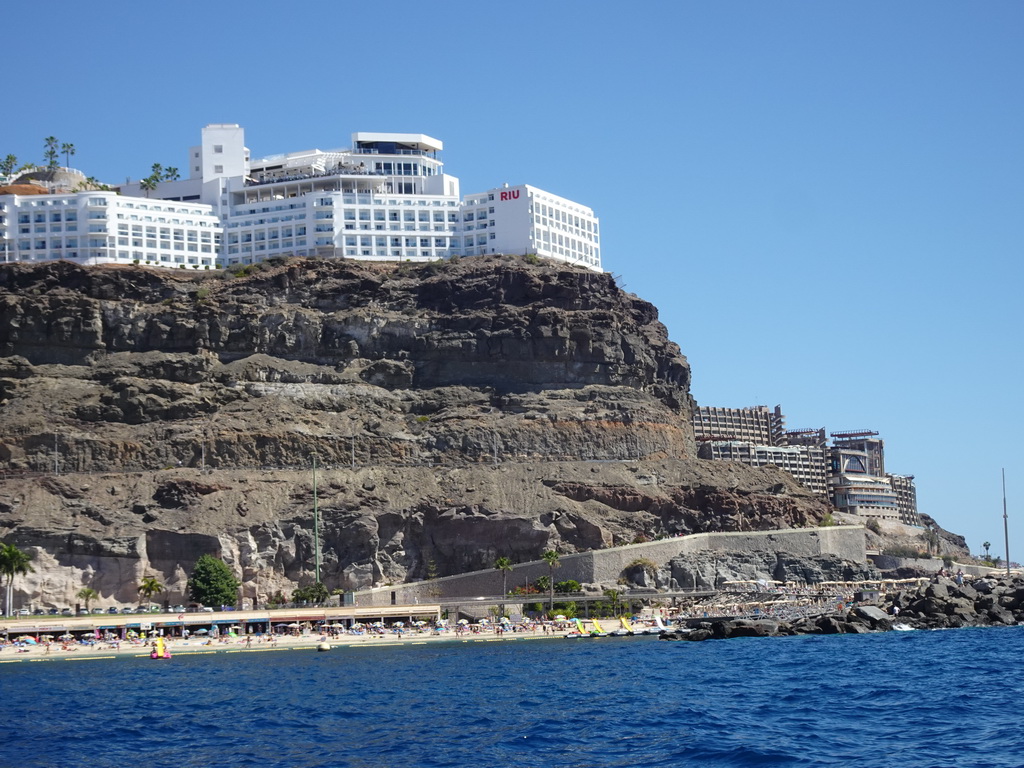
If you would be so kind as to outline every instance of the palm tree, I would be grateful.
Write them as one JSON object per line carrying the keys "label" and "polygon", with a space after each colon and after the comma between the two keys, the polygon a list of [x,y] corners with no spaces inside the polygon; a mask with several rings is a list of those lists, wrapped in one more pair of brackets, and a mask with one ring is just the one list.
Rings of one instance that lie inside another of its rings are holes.
{"label": "palm tree", "polygon": [[5,615],[10,616],[12,610],[13,582],[15,575],[24,575],[35,570],[29,564],[32,556],[28,553],[21,550],[13,544],[2,544],[0,548],[0,574],[6,576],[6,590]]}
{"label": "palm tree", "polygon": [[145,191],[147,199],[149,197],[149,193],[156,190],[158,182],[159,181],[152,176],[144,178],[140,182],[140,188]]}
{"label": "palm tree", "polygon": [[180,178],[179,170],[174,167],[169,167],[163,170],[162,180],[172,181],[177,180]]}
{"label": "palm tree", "polygon": [[73,143],[63,143],[61,146],[61,151],[65,156],[65,167],[69,167],[70,157],[76,154],[76,150]]}
{"label": "palm tree", "polygon": [[556,550],[548,550],[543,553],[542,558],[547,564],[549,568],[549,612],[553,612],[554,594],[554,586],[553,573],[555,568],[559,567],[559,556]]}
{"label": "palm tree", "polygon": [[502,556],[496,559],[494,564],[494,568],[502,572],[502,596],[504,597],[508,595],[507,586],[507,574],[513,570],[513,566],[511,560],[507,557]]}
{"label": "palm tree", "polygon": [[620,592],[614,589],[604,590],[604,594],[611,601],[613,614],[614,616],[618,616],[618,605],[620,596]]}
{"label": "palm tree", "polygon": [[7,154],[0,162],[0,175],[7,176],[11,175],[17,166],[17,157],[12,154]]}
{"label": "palm tree", "polygon": [[44,157],[47,162],[47,167],[51,170],[57,168],[57,162],[59,155],[58,147],[59,143],[57,137],[49,136],[44,139],[45,145]]}
{"label": "palm tree", "polygon": [[164,586],[155,577],[147,576],[142,581],[138,589],[141,596],[149,603],[153,595],[164,591]]}
{"label": "palm tree", "polygon": [[99,597],[99,594],[96,590],[89,587],[84,587],[76,593],[76,597],[83,601],[85,604],[85,609],[88,613],[90,606],[91,601]]}
{"label": "palm tree", "polygon": [[991,542],[985,541],[982,545],[985,551],[985,559],[988,560],[990,559],[989,549],[990,551]]}

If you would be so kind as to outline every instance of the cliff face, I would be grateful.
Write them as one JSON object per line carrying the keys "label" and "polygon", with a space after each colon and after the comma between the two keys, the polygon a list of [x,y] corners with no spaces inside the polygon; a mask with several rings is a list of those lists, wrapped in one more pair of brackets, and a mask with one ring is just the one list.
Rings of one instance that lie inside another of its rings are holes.
{"label": "cliff face", "polygon": [[60,582],[60,594],[86,583],[122,601],[146,571],[178,590],[197,556],[214,551],[236,566],[252,590],[293,586],[311,575],[314,458],[327,587],[346,587],[489,567],[500,554],[528,560],[551,546],[572,551],[669,533],[814,524],[825,507],[780,473],[696,461],[690,420],[689,367],[649,304],[619,290],[610,276],[561,265],[504,258],[482,258],[422,266],[296,261],[234,279],[132,268],[83,268],[66,263],[0,267],[0,467],[10,471],[0,485],[0,537],[38,551],[36,582]]}

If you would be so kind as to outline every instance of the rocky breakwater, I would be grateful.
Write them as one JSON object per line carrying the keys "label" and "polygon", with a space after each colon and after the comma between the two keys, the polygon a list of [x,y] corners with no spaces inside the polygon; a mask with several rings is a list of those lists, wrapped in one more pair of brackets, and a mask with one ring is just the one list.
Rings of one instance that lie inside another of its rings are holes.
{"label": "rocky breakwater", "polygon": [[0,265],[0,538],[34,552],[36,571],[18,580],[21,597],[50,605],[71,605],[76,590],[89,585],[105,600],[133,601],[142,574],[154,575],[168,588],[165,598],[177,602],[194,559],[207,552],[224,558],[242,580],[244,595],[262,597],[312,580],[315,459],[323,581],[328,589],[351,589],[491,568],[498,555],[527,562],[549,548],[568,553],[682,533],[815,526],[828,507],[780,471],[695,460],[689,366],[649,303],[619,290],[611,276],[557,263],[510,257],[481,257],[426,265],[293,260],[233,276],[116,266],[82,267],[68,262]]}
{"label": "rocky breakwater", "polygon": [[723,619],[695,622],[691,628],[662,633],[661,639],[695,641],[741,637],[762,637],[810,634],[854,634],[892,630],[896,626],[905,629],[940,629],[970,626],[1011,626],[1024,623],[1024,576],[994,576],[976,580],[972,583],[958,584],[953,579],[939,578],[913,589],[890,593],[881,604],[855,605],[845,609],[787,620],[755,619]]}

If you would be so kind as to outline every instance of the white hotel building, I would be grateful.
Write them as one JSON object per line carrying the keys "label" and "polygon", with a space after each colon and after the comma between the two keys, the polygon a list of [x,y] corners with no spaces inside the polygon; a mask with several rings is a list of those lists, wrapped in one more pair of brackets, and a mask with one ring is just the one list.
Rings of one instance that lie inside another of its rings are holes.
{"label": "white hotel building", "polygon": [[[460,198],[458,179],[443,172],[442,142],[422,134],[354,133],[350,150],[310,150],[252,160],[245,145],[243,129],[235,124],[205,126],[201,145],[190,148],[187,179],[161,182],[148,196],[137,181],[120,187],[121,195],[95,192],[32,196],[0,195],[0,236],[12,260],[78,259],[80,263],[138,263],[169,267],[202,268],[254,263],[276,255],[319,256],[366,260],[429,261],[451,256],[493,253],[535,254],[601,270],[598,222],[591,209],[528,185],[498,188]],[[53,208],[77,208],[76,218],[89,226],[68,236],[65,219],[38,213]]]}
{"label": "white hotel building", "polygon": [[74,260],[81,264],[134,263],[173,268],[209,269],[216,266],[221,230],[220,222],[207,205],[121,196],[113,192],[81,192],[77,193],[30,195],[0,195],[0,251],[4,261]]}
{"label": "white hotel building", "polygon": [[480,194],[464,196],[460,214],[461,222],[461,251],[453,251],[465,255],[478,255],[488,253],[523,254],[530,253],[582,265],[599,271],[601,267],[598,222],[591,209],[528,185],[510,187],[506,185]]}

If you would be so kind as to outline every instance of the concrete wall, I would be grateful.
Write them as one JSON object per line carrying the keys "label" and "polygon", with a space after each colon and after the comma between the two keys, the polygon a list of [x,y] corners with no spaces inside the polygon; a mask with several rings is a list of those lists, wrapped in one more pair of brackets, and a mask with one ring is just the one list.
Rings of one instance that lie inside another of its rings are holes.
{"label": "concrete wall", "polygon": [[[705,551],[724,552],[781,552],[800,557],[812,557],[829,554],[860,563],[866,562],[864,526],[835,526],[823,528],[774,530],[763,532],[707,533],[560,556],[560,566],[554,572],[554,581],[575,580],[582,584],[615,583],[629,564],[640,558],[649,559],[664,568],[673,557]],[[356,594],[356,605],[374,605],[428,603],[443,599],[495,596],[502,594],[502,572],[491,569],[460,575],[364,591]],[[508,590],[523,586],[549,574],[549,568],[542,560],[515,565],[507,577]]]}

